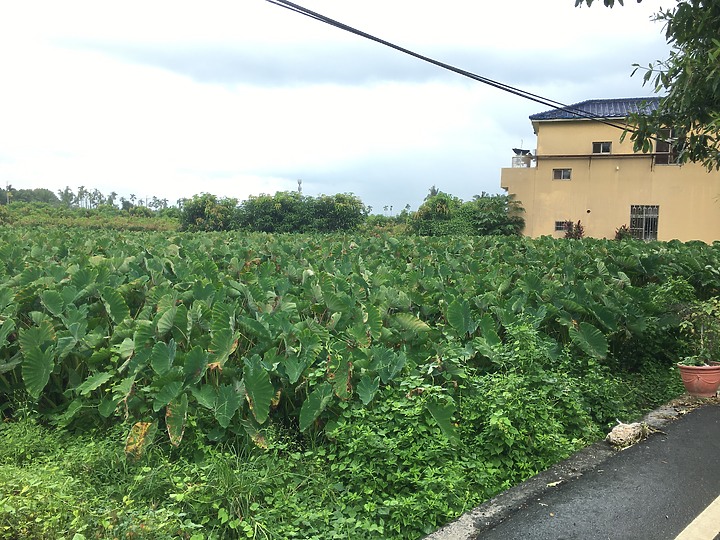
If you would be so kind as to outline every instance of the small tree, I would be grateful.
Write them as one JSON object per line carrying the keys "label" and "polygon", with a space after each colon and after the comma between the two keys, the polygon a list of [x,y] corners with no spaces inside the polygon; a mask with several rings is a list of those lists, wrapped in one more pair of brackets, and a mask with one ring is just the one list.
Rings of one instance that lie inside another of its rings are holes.
{"label": "small tree", "polygon": [[233,198],[218,199],[215,195],[204,193],[185,201],[180,218],[182,230],[191,231],[222,231],[234,229],[237,223],[237,200]]}
{"label": "small tree", "polygon": [[584,228],[579,219],[578,222],[574,224],[571,220],[566,222],[565,233],[564,238],[569,239],[582,239],[584,236]]}

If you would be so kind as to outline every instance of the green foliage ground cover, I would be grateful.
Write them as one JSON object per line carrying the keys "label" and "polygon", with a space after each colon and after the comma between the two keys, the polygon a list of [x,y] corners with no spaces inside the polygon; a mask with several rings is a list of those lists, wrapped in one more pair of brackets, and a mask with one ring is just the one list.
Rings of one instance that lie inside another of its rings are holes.
{"label": "green foliage ground cover", "polygon": [[674,307],[690,299],[718,294],[719,248],[702,244],[502,239],[472,237],[308,236],[225,233],[161,233],[6,229],[0,230],[0,412],[6,420],[0,428],[0,538],[376,538],[417,538],[497,492],[532,475],[596,439],[618,418],[627,420],[681,392],[671,364],[685,352]]}

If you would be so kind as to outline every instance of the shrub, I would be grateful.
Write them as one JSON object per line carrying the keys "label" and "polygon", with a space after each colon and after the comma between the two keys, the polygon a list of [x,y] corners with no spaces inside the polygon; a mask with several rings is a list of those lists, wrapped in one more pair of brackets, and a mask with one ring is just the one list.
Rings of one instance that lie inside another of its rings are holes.
{"label": "shrub", "polygon": [[584,228],[579,219],[578,222],[574,224],[571,220],[566,222],[565,233],[564,238],[569,239],[582,239],[584,236]]}
{"label": "shrub", "polygon": [[181,216],[181,226],[183,230],[194,232],[201,231],[226,231],[235,228],[237,221],[237,200],[232,198],[218,199],[215,195],[204,193],[193,197],[184,203]]}

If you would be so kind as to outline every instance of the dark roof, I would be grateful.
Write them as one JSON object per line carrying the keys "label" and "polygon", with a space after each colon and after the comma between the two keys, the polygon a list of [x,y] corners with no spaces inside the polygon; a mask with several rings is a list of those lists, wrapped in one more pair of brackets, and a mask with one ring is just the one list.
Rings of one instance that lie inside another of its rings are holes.
{"label": "dark roof", "polygon": [[[535,114],[529,117],[531,121],[548,120],[566,120],[591,117],[606,118],[625,118],[632,113],[649,113],[658,108],[659,97],[642,98],[598,99],[585,101],[561,108]],[[577,111],[582,111],[579,115]]]}

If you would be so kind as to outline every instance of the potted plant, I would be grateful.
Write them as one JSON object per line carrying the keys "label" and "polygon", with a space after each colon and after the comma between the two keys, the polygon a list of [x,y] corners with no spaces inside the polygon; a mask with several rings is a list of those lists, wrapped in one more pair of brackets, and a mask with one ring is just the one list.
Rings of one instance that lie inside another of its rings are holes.
{"label": "potted plant", "polygon": [[684,385],[689,394],[700,397],[711,397],[715,396],[720,385],[720,297],[713,297],[705,301],[701,301],[691,304],[683,310],[680,330],[688,339],[691,349],[695,354],[685,357],[678,365]]}

